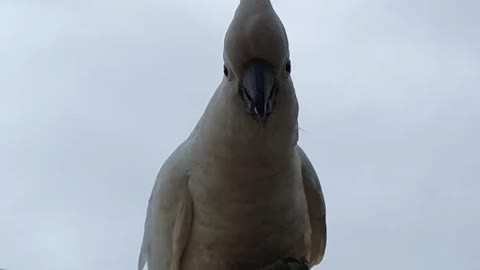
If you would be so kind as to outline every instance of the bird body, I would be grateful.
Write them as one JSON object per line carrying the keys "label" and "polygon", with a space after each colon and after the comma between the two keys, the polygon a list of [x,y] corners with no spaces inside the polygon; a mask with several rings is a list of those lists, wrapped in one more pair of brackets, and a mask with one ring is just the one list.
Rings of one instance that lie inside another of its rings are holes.
{"label": "bird body", "polygon": [[268,0],[241,0],[225,38],[224,51],[224,77],[195,128],[190,135],[166,160],[157,177],[148,205],[144,236],[139,261],[139,270],[147,264],[149,270],[214,270],[259,269],[263,266],[285,257],[306,258],[314,265],[319,263],[324,255],[326,240],[325,207],[322,190],[314,169],[303,150],[298,145],[298,104],[290,74],[290,64],[287,39],[284,28]]}

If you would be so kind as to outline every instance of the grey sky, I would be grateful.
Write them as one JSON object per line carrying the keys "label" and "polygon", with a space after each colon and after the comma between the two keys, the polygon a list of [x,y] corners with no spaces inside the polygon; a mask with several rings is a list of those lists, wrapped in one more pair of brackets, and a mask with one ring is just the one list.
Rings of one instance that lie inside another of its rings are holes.
{"label": "grey sky", "polygon": [[[238,1],[212,0],[142,1],[38,1],[2,0],[0,4],[0,266],[10,270],[135,269],[142,234],[146,204],[158,169],[169,154],[190,132],[222,77],[222,48],[223,36]],[[292,59],[292,74],[300,104],[300,143],[309,155],[321,179],[327,202],[328,242],[324,263],[316,269],[335,270],[345,269],[396,270],[453,269],[480,270],[480,198],[480,54],[480,1],[310,0],[272,0],[289,34]]]}

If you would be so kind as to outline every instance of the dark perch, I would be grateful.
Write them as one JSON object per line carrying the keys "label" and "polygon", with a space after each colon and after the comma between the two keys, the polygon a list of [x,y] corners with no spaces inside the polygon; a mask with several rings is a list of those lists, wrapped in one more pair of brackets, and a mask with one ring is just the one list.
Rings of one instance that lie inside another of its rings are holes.
{"label": "dark perch", "polygon": [[308,261],[304,258],[299,259],[291,258],[286,258],[282,260],[280,260],[261,269],[262,270],[309,270],[309,265]]}

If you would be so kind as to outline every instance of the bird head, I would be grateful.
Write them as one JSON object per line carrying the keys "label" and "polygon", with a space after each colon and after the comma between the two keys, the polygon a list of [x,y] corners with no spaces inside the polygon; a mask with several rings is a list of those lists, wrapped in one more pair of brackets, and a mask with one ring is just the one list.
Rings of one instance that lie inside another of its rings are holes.
{"label": "bird head", "polygon": [[235,89],[247,113],[251,114],[255,120],[265,121],[275,112],[277,105],[277,99],[280,91],[291,89],[287,84],[291,84],[290,77],[291,68],[288,39],[283,25],[273,8],[269,0],[241,0],[225,36],[224,43],[224,65],[223,69],[225,80],[233,86],[229,89]]}

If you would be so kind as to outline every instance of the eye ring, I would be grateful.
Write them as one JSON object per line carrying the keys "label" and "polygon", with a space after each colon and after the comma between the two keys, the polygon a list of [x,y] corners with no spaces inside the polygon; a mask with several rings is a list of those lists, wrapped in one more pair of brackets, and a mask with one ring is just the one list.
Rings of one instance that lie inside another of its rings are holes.
{"label": "eye ring", "polygon": [[227,77],[228,79],[229,73],[228,69],[226,65],[223,65],[223,72],[226,78]]}
{"label": "eye ring", "polygon": [[288,74],[292,73],[291,72],[291,62],[292,61],[288,60],[285,66],[285,69]]}

